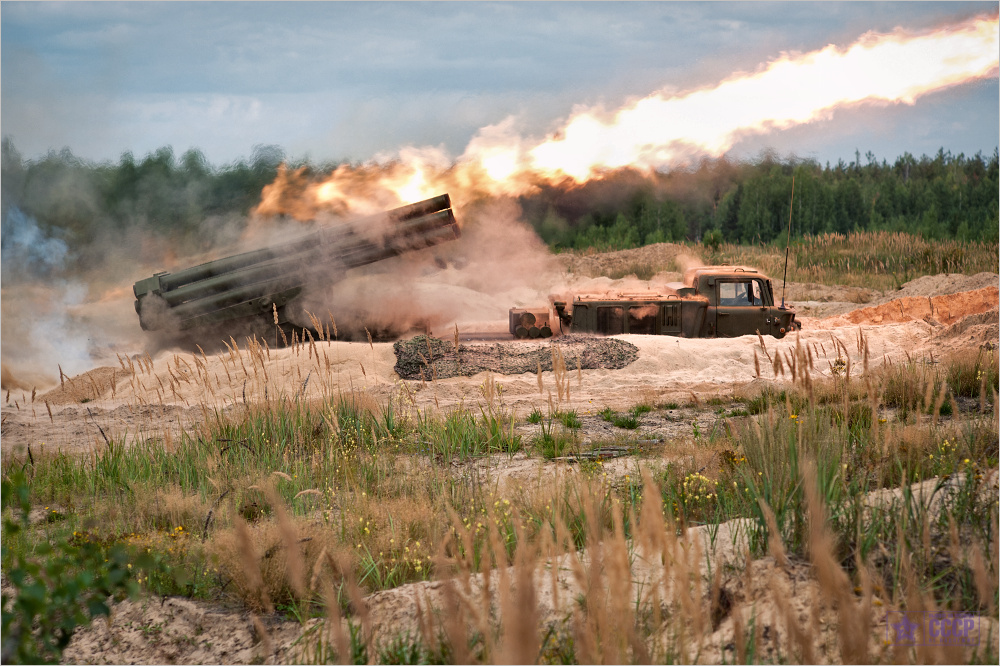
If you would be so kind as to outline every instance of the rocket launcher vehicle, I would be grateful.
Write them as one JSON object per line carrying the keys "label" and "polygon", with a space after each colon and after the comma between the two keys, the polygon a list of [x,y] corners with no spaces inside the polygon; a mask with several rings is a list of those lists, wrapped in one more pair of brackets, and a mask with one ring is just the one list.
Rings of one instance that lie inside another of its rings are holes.
{"label": "rocket launcher vehicle", "polygon": [[459,238],[460,232],[447,193],[439,196],[356,221],[325,228],[284,244],[229,256],[173,273],[162,272],[134,283],[135,307],[143,330],[175,329],[188,330],[244,318],[279,315],[280,323],[285,323],[285,306],[297,298],[309,284],[333,284],[348,270]]}

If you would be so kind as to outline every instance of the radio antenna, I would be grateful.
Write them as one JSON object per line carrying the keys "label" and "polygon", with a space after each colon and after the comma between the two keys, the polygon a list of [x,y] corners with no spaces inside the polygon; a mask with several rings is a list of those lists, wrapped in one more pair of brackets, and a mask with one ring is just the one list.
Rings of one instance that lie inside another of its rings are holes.
{"label": "radio antenna", "polygon": [[785,286],[787,275],[787,269],[790,241],[790,230],[791,226],[794,197],[794,172],[792,178],[792,188],[789,213],[788,231],[786,238],[786,248],[784,270],[783,279],[781,309],[785,309]]}

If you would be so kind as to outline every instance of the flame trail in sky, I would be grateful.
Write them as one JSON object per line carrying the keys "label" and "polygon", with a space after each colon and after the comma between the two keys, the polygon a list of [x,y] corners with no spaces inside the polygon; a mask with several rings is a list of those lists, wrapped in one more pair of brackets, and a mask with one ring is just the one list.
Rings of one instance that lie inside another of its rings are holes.
{"label": "flame trail in sky", "polygon": [[323,181],[292,187],[296,175],[285,173],[264,190],[258,213],[284,213],[306,218],[323,209],[360,212],[423,198],[448,190],[458,201],[479,194],[515,194],[530,191],[533,182],[586,181],[604,171],[627,166],[650,169],[674,166],[705,156],[721,157],[744,136],[765,133],[830,118],[837,108],[860,104],[914,104],[919,97],[949,87],[997,75],[1000,58],[1000,24],[996,15],[974,18],[917,35],[900,29],[888,34],[867,33],[846,49],[833,45],[805,54],[785,54],[753,73],[735,75],[712,87],[681,94],[656,93],[610,112],[594,109],[576,111],[554,135],[542,141],[526,139],[514,132],[512,118],[481,130],[455,163],[436,149],[404,149],[393,159],[374,167],[340,166]]}
{"label": "flame trail in sky", "polygon": [[844,51],[833,45],[805,55],[785,55],[755,74],[730,78],[715,87],[676,97],[649,96],[618,111],[610,121],[602,121],[592,111],[576,114],[557,138],[546,141],[529,151],[529,168],[548,174],[564,173],[579,181],[585,180],[592,170],[630,165],[655,168],[695,154],[722,156],[743,134],[764,132],[829,118],[837,107],[864,102],[913,104],[919,96],[997,72],[1000,49],[997,18],[983,18],[911,38],[900,32],[887,35],[866,35]]}

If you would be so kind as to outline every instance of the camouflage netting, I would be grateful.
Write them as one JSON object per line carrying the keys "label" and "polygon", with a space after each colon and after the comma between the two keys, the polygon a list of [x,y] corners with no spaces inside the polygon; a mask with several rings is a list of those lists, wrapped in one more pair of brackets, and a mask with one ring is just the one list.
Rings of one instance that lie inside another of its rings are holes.
{"label": "camouflage netting", "polygon": [[407,340],[397,341],[394,345],[397,362],[394,369],[401,378],[430,380],[461,376],[470,376],[483,371],[491,371],[505,376],[537,371],[540,366],[543,371],[552,371],[553,359],[560,354],[568,371],[576,370],[580,366],[584,369],[622,369],[638,359],[638,347],[627,342],[610,338],[565,336],[547,341],[459,344],[457,352],[454,342],[423,335]]}

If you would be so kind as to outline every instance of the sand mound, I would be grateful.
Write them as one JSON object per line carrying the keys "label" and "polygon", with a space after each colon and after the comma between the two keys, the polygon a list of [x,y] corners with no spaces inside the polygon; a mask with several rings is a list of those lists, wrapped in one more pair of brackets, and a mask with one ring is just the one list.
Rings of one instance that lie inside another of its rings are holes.
{"label": "sand mound", "polygon": [[1000,338],[1000,308],[996,307],[986,311],[966,316],[940,331],[934,337],[934,341],[943,347],[962,346],[960,347],[977,346],[984,347],[988,345],[995,346]]}
{"label": "sand mound", "polygon": [[980,326],[988,326],[996,330],[1000,321],[1000,308],[995,307],[990,310],[970,315],[963,317],[951,325],[940,334],[942,336],[963,334],[966,330]]}
{"label": "sand mound", "polygon": [[903,297],[939,296],[982,289],[990,286],[997,287],[1000,282],[1000,276],[995,273],[983,272],[974,275],[954,274],[943,274],[923,276],[905,283],[899,290],[887,292],[879,298],[874,300],[874,304],[882,304]]}
{"label": "sand mound", "polygon": [[[836,285],[825,285],[814,283],[798,283],[789,281],[785,286],[785,297],[787,302],[793,303],[798,307],[800,302],[811,303],[838,303],[867,304],[876,299],[880,292],[867,288]],[[772,281],[775,291],[775,300],[780,302],[782,291],[782,286],[779,280]]]}
{"label": "sand mound", "polygon": [[609,252],[589,254],[563,253],[556,256],[562,262],[568,271],[572,273],[591,277],[615,275],[623,276],[632,273],[645,273],[649,276],[666,271],[682,272],[691,258],[691,249],[672,243],[659,243],[636,248]]}
{"label": "sand mound", "polygon": [[552,340],[548,344],[537,342],[519,342],[472,344],[460,344],[456,350],[454,343],[422,335],[407,341],[397,341],[393,347],[397,360],[394,370],[402,379],[441,379],[459,376],[471,376],[487,370],[502,375],[516,375],[529,372],[552,371],[557,354],[561,354],[567,369],[621,369],[633,363],[638,357],[639,349],[634,345],[619,339],[566,336]]}
{"label": "sand mound", "polygon": [[904,296],[879,305],[859,309],[842,316],[851,324],[885,324],[919,320],[940,324],[951,325],[963,317],[995,309],[998,303],[998,289],[995,285],[974,290],[937,296]]}
{"label": "sand mound", "polygon": [[302,633],[302,626],[296,622],[284,621],[275,615],[265,616],[259,620],[268,637],[264,641],[247,613],[223,608],[216,605],[177,597],[165,597],[156,600],[125,601],[115,605],[113,615],[107,621],[99,620],[77,632],[63,656],[64,663],[125,664],[187,664],[294,663],[298,661],[293,645]]}
{"label": "sand mound", "polygon": [[84,403],[96,400],[107,394],[114,392],[122,380],[132,374],[119,368],[104,366],[92,370],[72,378],[65,378],[59,387],[41,395],[40,400],[51,405],[59,405]]}

